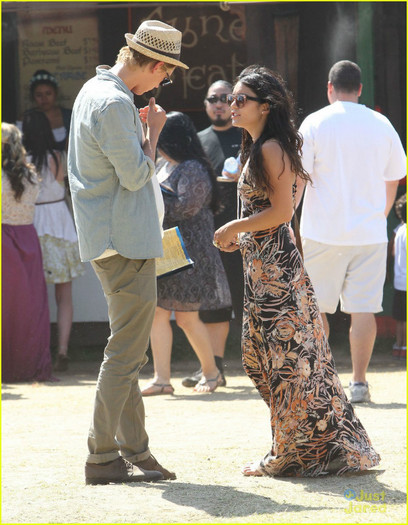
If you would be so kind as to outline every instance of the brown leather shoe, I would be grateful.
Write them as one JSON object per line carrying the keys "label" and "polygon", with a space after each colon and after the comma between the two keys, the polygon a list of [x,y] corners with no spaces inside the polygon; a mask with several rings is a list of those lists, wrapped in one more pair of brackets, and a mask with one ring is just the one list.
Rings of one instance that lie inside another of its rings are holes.
{"label": "brown leather shoe", "polygon": [[162,473],[165,479],[176,480],[176,474],[169,471],[159,464],[155,457],[152,455],[145,460],[133,464],[139,468],[143,470],[153,470],[158,471]]}
{"label": "brown leather shoe", "polygon": [[88,463],[85,464],[85,477],[87,485],[91,485],[128,482],[149,482],[158,481],[164,479],[164,475],[160,472],[146,469],[142,469],[133,465],[122,457],[118,457],[118,458],[110,462],[102,464]]}

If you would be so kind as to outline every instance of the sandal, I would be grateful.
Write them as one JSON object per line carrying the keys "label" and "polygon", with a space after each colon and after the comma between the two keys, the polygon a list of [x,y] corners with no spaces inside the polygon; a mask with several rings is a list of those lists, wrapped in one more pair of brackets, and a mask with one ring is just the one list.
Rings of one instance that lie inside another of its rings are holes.
{"label": "sandal", "polygon": [[161,384],[152,382],[145,385],[145,386],[141,391],[141,393],[143,397],[159,395],[173,395],[174,391],[174,389],[171,384]]}
{"label": "sandal", "polygon": [[[220,371],[215,378],[211,379],[207,379],[203,376],[194,389],[195,392],[204,393],[210,393],[215,391],[217,387],[221,385],[222,381],[221,375]],[[209,387],[207,389],[203,390],[199,387],[203,387],[205,386]],[[210,385],[212,382],[213,386]]]}

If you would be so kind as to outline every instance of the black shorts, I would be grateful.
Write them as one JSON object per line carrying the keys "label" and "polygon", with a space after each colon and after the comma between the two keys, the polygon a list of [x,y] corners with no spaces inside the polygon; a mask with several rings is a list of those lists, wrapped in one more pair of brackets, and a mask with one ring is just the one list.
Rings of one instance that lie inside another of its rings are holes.
{"label": "black shorts", "polygon": [[406,291],[394,290],[393,308],[392,309],[393,318],[398,321],[406,321]]}
{"label": "black shorts", "polygon": [[217,323],[229,321],[232,319],[232,307],[225,308],[216,310],[205,310],[199,311],[199,316],[203,323]]}

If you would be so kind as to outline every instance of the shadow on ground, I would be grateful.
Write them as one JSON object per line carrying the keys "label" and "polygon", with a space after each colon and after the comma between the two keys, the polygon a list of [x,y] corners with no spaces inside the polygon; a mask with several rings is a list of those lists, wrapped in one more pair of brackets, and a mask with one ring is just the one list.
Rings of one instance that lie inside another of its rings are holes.
{"label": "shadow on ground", "polygon": [[235,518],[249,516],[270,514],[280,512],[292,512],[317,511],[325,509],[330,510],[325,506],[318,506],[314,507],[309,505],[305,506],[291,502],[281,504],[268,497],[256,495],[252,492],[246,492],[230,487],[222,485],[213,485],[173,482],[170,484],[153,484],[152,488],[163,491],[162,497],[172,503],[181,506],[188,507],[203,511],[214,517]]}

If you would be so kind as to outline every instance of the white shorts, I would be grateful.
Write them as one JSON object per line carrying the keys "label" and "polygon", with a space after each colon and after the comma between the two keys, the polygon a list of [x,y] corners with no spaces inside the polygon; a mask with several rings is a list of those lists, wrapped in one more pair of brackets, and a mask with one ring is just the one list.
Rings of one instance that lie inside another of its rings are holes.
{"label": "white shorts", "polygon": [[311,280],[321,312],[330,314],[336,311],[339,299],[342,311],[346,313],[376,313],[382,311],[383,288],[386,274],[387,243],[358,246],[340,246],[324,244],[308,239],[303,239],[303,246],[305,266]]}

